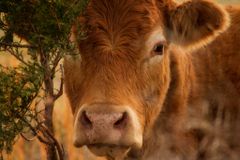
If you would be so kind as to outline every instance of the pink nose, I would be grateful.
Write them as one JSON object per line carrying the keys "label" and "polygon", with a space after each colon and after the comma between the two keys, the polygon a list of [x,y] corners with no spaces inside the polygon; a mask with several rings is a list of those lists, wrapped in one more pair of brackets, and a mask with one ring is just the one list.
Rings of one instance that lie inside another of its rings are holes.
{"label": "pink nose", "polygon": [[83,143],[84,144],[115,144],[119,143],[119,142],[126,133],[127,128],[129,122],[129,118],[127,112],[106,111],[104,110],[87,110],[88,108],[81,112],[79,117],[78,118],[80,132],[83,136],[78,137],[79,139],[75,145],[78,146]]}
{"label": "pink nose", "polygon": [[[115,130],[124,130],[124,129],[127,124],[128,118],[127,112],[119,113],[112,112],[112,113],[93,112],[83,111],[81,115],[81,116],[80,120],[83,127],[84,128],[89,131],[91,131],[98,130],[98,134],[105,134],[105,132],[109,132]],[[102,132],[104,133],[101,133]]]}
{"label": "pink nose", "polygon": [[113,146],[134,146],[138,147],[142,145],[142,135],[141,128],[138,118],[131,108],[127,106],[114,105],[106,103],[96,103],[91,105],[85,105],[80,109],[76,115],[74,125],[74,144],[76,147],[80,147],[84,145],[91,146]]}

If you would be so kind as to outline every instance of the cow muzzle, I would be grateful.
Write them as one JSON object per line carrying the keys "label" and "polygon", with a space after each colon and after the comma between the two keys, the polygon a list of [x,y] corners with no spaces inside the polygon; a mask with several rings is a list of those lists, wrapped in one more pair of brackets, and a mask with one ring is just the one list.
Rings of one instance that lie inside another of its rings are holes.
{"label": "cow muzzle", "polygon": [[74,128],[74,144],[76,147],[80,147],[86,144],[90,150],[95,154],[99,156],[103,156],[110,155],[114,156],[126,154],[131,148],[137,149],[141,148],[142,144],[142,127],[138,117],[136,113],[128,106],[123,106],[113,105],[105,103],[97,103],[90,105],[83,105],[80,109],[76,115],[75,119]]}

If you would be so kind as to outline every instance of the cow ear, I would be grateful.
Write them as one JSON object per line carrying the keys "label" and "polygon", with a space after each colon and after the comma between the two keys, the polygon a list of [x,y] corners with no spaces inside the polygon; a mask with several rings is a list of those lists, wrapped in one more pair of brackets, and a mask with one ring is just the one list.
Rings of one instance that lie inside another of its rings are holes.
{"label": "cow ear", "polygon": [[228,28],[229,24],[229,16],[227,12],[220,6],[212,2],[205,0],[192,0],[176,6],[169,9],[168,14],[168,27],[167,25],[168,30],[166,34],[170,41],[182,46],[190,48],[197,48],[209,43],[220,33],[224,31]]}

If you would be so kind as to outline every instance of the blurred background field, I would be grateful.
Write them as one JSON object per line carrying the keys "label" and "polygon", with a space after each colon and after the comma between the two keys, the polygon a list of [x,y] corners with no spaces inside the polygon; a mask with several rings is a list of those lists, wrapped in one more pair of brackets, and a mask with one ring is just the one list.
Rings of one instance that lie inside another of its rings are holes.
{"label": "blurred background field", "polygon": [[[73,117],[69,106],[65,96],[63,96],[56,102],[54,110],[54,119],[56,138],[60,141],[58,142],[62,143],[66,152],[66,159],[71,160],[104,160],[103,158],[99,158],[95,157],[85,148],[78,149],[74,147],[72,143],[73,127]],[[19,137],[17,140],[16,144],[15,144],[13,152],[5,157],[8,160],[45,160],[46,158],[44,147],[44,146],[39,143],[38,140],[36,140],[29,142]],[[12,57],[4,53],[0,53],[0,64],[7,66],[16,66],[18,65],[18,61]],[[226,4],[240,4],[240,0],[220,0],[219,2]]]}

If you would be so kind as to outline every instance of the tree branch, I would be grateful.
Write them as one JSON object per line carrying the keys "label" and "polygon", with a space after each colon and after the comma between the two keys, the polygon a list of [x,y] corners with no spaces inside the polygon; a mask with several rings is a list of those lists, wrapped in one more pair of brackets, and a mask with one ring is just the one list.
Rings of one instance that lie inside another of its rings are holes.
{"label": "tree branch", "polygon": [[6,51],[9,52],[9,53],[22,63],[27,66],[29,66],[29,64],[28,63],[23,60],[25,59],[20,58],[20,56],[15,53],[12,49],[6,48],[5,52]]}
{"label": "tree branch", "polygon": [[63,66],[61,65],[60,64],[61,77],[60,84],[60,88],[57,94],[54,95],[54,101],[58,99],[63,93],[63,90],[64,78]]}
{"label": "tree branch", "polygon": [[0,46],[7,47],[23,48],[27,48],[36,49],[37,47],[38,46],[26,45],[18,44],[14,43],[10,43],[0,42]]}
{"label": "tree branch", "polygon": [[43,140],[45,139],[40,136],[38,134],[37,137],[40,142],[45,144],[46,145],[53,145],[53,144],[45,140]]}
{"label": "tree branch", "polygon": [[32,138],[31,139],[26,137],[26,135],[25,137],[23,133],[20,133],[21,136],[24,140],[29,141],[33,141],[35,138],[35,136]]}
{"label": "tree branch", "polygon": [[61,146],[57,140],[48,129],[47,127],[46,129],[46,127],[42,125],[40,126],[41,128],[42,133],[46,133],[49,138],[53,141],[53,144],[56,148],[58,153],[59,159],[59,160],[63,160],[64,154],[64,150],[62,146]]}

